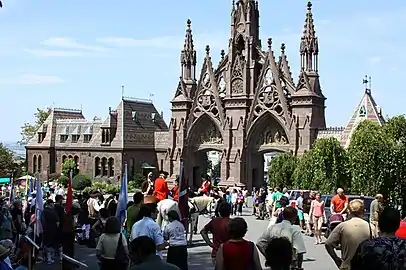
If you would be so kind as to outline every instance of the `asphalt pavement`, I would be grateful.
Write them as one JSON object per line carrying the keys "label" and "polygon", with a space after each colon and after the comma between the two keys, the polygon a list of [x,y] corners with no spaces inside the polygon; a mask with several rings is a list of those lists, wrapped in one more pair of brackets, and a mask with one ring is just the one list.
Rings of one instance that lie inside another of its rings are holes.
{"label": "asphalt pavement", "polygon": [[[337,268],[326,252],[324,245],[314,245],[314,239],[308,236],[304,236],[307,252],[305,256],[305,261],[303,267],[304,269],[319,270],[336,270]],[[205,244],[200,235],[195,235],[193,238],[193,246],[189,248],[189,269],[198,270],[212,270],[213,268],[211,262],[211,249]],[[268,225],[268,221],[262,220],[256,220],[251,214],[251,209],[247,207],[244,211],[243,216],[246,220],[248,224],[248,233],[247,231],[246,239],[256,242],[257,240]],[[98,269],[97,259],[96,258],[94,249],[90,249],[86,247],[78,245],[75,251],[75,258],[78,260],[87,264],[89,269]],[[49,265],[41,264],[35,269],[42,270],[55,270],[60,269],[60,264],[56,261],[54,265]],[[205,226],[203,225],[209,220],[204,217],[200,217],[199,223],[199,227]],[[264,259],[261,255],[261,262],[264,264]]]}

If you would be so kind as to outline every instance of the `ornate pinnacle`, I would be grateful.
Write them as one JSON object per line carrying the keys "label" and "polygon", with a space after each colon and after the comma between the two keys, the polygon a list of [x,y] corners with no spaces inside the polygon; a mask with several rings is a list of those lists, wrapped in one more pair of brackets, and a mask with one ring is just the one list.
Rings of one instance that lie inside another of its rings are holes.
{"label": "ornate pinnacle", "polygon": [[268,38],[268,42],[266,43],[268,43],[268,47],[271,48],[272,46],[272,38]]}
{"label": "ornate pinnacle", "polygon": [[190,28],[191,28],[191,21],[189,18],[186,23],[187,23],[187,27]]}
{"label": "ornate pinnacle", "polygon": [[282,43],[281,46],[281,51],[284,55],[286,47],[284,43]]}
{"label": "ornate pinnacle", "polygon": [[308,1],[307,6],[307,10],[310,11],[311,11],[312,5],[311,1]]}
{"label": "ornate pinnacle", "polygon": [[206,54],[209,55],[210,51],[210,46],[208,45],[206,45],[205,51],[206,49]]}
{"label": "ornate pinnacle", "polygon": [[223,50],[222,49],[220,55],[221,53],[221,60],[223,60],[225,56],[225,51]]}

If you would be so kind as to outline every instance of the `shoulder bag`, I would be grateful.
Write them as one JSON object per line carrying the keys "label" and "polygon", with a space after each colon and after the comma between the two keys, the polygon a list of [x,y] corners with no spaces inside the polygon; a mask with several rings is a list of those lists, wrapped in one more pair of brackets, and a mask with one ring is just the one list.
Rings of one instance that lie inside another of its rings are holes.
{"label": "shoulder bag", "polygon": [[129,259],[127,254],[124,248],[122,240],[123,236],[121,232],[119,234],[119,238],[117,247],[115,256],[115,260],[117,265],[128,265],[129,261]]}

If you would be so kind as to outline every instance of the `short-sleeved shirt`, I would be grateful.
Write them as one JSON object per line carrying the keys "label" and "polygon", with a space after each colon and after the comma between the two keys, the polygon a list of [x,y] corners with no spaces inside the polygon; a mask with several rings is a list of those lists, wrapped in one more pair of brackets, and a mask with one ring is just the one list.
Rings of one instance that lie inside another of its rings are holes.
{"label": "short-sleeved shirt", "polygon": [[116,233],[118,234],[102,234],[99,239],[96,249],[100,252],[102,257],[106,259],[114,259],[116,255],[117,248],[120,235],[122,238],[122,244],[126,250],[127,248],[127,242],[125,238],[121,233]]}
{"label": "short-sleeved shirt", "polygon": [[281,206],[280,202],[278,201],[285,195],[279,191],[277,191],[273,193],[272,196],[272,201],[275,203],[276,207],[276,208],[280,208]]}
{"label": "short-sleeved shirt", "polygon": [[213,241],[212,258],[216,257],[219,246],[229,240],[228,228],[228,224],[230,219],[227,217],[218,217],[220,218],[215,218],[205,225],[204,230],[213,234]]}
{"label": "short-sleeved shirt", "polygon": [[[153,219],[148,217],[144,217],[144,218],[134,224],[131,231],[130,240],[131,241],[140,236],[147,236],[154,240],[156,246],[161,245],[164,243],[163,233],[162,232],[160,227]],[[163,255],[161,251],[157,251],[157,255],[163,258]]]}
{"label": "short-sleeved shirt", "polygon": [[333,207],[334,212],[339,213],[337,212],[341,212],[344,208],[346,203],[348,203],[348,197],[344,195],[345,196],[339,196],[338,194],[334,196],[331,201],[331,204]]}
{"label": "short-sleeved shirt", "polygon": [[335,247],[341,246],[341,256],[343,261],[340,269],[349,269],[351,260],[355,254],[359,245],[364,241],[371,238],[372,229],[371,231],[369,223],[361,218],[353,217],[351,219],[341,223],[333,230],[326,241],[325,245],[331,245]]}
{"label": "short-sleeved shirt", "polygon": [[137,217],[140,210],[140,205],[135,205],[135,204],[131,206],[127,209],[127,231],[128,235],[130,235],[132,227],[135,223]]}

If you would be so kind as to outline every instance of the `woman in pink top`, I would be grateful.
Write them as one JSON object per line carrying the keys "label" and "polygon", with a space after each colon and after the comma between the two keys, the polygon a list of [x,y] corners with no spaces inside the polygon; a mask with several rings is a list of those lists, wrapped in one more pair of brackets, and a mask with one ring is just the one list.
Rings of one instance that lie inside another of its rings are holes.
{"label": "woman in pink top", "polygon": [[323,223],[326,219],[324,208],[324,201],[321,200],[321,196],[320,193],[316,193],[315,200],[312,201],[310,211],[309,213],[310,219],[313,223],[314,230],[314,234],[316,239],[315,245],[323,243],[322,242],[321,231]]}

